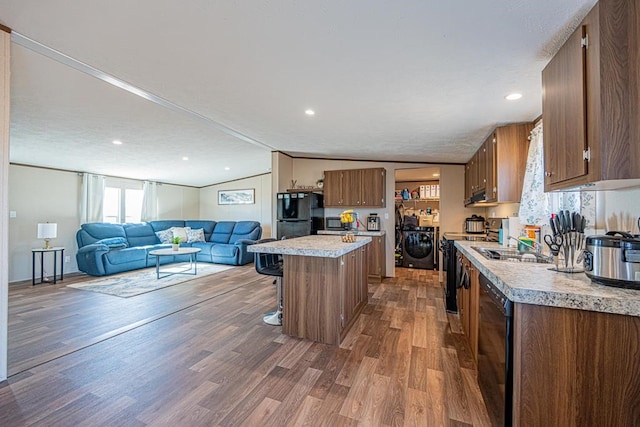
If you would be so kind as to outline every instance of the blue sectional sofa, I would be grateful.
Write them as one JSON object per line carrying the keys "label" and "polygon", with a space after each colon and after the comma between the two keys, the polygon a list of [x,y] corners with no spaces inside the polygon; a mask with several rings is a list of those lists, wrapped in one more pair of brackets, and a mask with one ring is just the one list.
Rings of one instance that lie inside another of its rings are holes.
{"label": "blue sectional sofa", "polygon": [[[261,238],[262,230],[260,223],[253,221],[236,221],[184,220],[161,220],[145,223],[126,224],[96,223],[82,224],[76,235],[78,250],[76,257],[79,270],[93,276],[101,276],[148,267],[155,266],[156,258],[148,253],[153,250],[172,246],[161,242],[159,234],[173,227],[188,227],[204,236],[203,241],[182,242],[181,246],[195,247],[202,249],[197,255],[197,261],[234,265],[244,265],[253,261],[255,255],[247,252],[247,247]],[[160,263],[188,261],[188,254],[172,257],[160,257]]]}

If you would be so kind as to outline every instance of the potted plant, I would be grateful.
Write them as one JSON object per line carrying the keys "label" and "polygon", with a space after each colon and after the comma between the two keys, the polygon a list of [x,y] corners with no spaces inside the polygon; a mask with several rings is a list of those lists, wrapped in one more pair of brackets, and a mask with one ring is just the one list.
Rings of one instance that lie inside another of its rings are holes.
{"label": "potted plant", "polygon": [[179,245],[181,241],[179,237],[173,237],[172,240],[172,248],[174,251],[178,251],[179,249]]}

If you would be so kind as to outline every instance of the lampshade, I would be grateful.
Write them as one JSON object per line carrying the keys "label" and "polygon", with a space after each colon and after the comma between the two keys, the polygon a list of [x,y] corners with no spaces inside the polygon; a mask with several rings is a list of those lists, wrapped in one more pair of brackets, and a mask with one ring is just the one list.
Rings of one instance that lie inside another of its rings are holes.
{"label": "lampshade", "polygon": [[39,223],[37,227],[37,239],[52,239],[57,237],[57,223]]}

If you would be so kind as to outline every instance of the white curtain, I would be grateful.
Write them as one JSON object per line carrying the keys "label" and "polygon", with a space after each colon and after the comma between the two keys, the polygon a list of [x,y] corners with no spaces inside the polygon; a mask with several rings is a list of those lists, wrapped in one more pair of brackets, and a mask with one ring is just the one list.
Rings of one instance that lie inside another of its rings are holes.
{"label": "white curtain", "polygon": [[143,197],[141,215],[141,221],[146,222],[158,219],[158,203],[157,190],[158,184],[154,182],[144,181],[143,186]]}
{"label": "white curtain", "polygon": [[105,184],[105,176],[97,175],[86,173],[82,173],[82,180],[80,200],[80,223],[83,224],[91,222],[99,222],[103,221],[103,204]]}
{"label": "white curtain", "polygon": [[534,128],[531,133],[530,142],[524,179],[522,195],[519,214],[521,224],[538,225],[548,225],[551,212],[551,207],[548,193],[544,193],[544,165],[542,120]]}

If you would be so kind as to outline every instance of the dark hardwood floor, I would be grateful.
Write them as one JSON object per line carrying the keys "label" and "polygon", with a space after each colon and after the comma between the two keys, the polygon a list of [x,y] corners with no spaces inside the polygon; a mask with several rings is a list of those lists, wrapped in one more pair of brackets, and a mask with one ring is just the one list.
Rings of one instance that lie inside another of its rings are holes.
{"label": "dark hardwood floor", "polygon": [[131,426],[141,425],[196,426],[266,425],[475,426],[491,425],[475,379],[474,363],[461,335],[457,316],[446,315],[436,271],[398,269],[398,277],[370,284],[368,305],[340,348],[291,338],[280,334],[280,328],[263,324],[260,317],[275,306],[275,291],[269,278],[257,275],[252,266],[245,266],[127,299],[64,287],[77,277],[52,286],[10,286],[10,379],[0,384],[0,426],[42,425]]}

